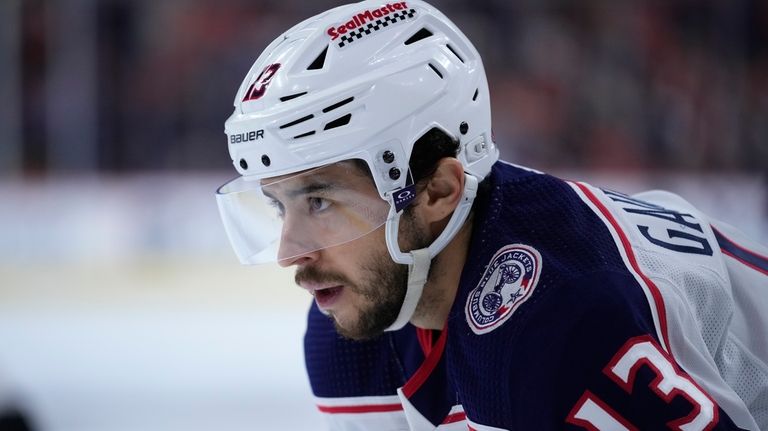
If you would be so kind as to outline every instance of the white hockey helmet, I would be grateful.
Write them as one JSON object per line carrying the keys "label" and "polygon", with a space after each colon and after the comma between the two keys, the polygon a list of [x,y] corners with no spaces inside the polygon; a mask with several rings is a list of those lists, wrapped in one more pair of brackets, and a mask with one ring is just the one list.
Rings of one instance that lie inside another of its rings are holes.
{"label": "white hockey helmet", "polygon": [[[369,0],[332,9],[296,25],[272,42],[252,65],[234,100],[235,111],[225,124],[230,155],[240,177],[221,187],[216,194],[226,230],[242,263],[258,263],[292,256],[277,256],[283,226],[280,217],[259,221],[253,194],[271,195],[267,187],[283,187],[289,180],[301,185],[306,173],[355,159],[366,162],[378,192],[377,203],[352,190],[345,194],[348,201],[357,203],[346,215],[349,219],[307,229],[297,254],[348,242],[387,224],[387,245],[395,262],[413,264],[414,254],[401,252],[397,244],[397,228],[404,198],[412,194],[408,163],[415,141],[434,127],[461,143],[458,157],[466,173],[465,197],[441,236],[428,249],[430,259],[446,245],[462,225],[471,206],[478,180],[485,178],[499,154],[492,140],[489,93],[481,57],[463,33],[445,16],[429,4],[418,0],[385,3],[380,0]],[[311,232],[338,229],[345,231],[314,240],[307,239]],[[337,168],[331,175],[345,175]]]}

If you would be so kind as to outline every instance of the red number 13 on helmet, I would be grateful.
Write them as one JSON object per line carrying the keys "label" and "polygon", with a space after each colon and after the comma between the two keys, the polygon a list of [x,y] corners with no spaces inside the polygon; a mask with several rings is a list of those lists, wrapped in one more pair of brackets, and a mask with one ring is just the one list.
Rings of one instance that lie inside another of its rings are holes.
{"label": "red number 13 on helmet", "polygon": [[280,67],[280,63],[274,63],[265,67],[265,68],[259,75],[254,83],[250,87],[246,93],[243,102],[258,99],[265,94],[267,87],[277,71]]}

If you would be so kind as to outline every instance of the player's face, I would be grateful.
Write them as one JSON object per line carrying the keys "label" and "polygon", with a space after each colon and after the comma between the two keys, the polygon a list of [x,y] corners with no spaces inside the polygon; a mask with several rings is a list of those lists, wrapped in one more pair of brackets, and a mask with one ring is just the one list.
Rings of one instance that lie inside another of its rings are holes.
{"label": "player's face", "polygon": [[[364,339],[377,336],[393,323],[396,318],[405,295],[408,267],[396,263],[391,259],[385,241],[383,226],[370,233],[347,243],[307,253],[288,259],[280,260],[283,266],[296,265],[295,282],[312,293],[319,308],[332,318],[338,332],[347,338]],[[426,236],[416,225],[408,215],[402,217],[400,235],[401,249],[408,250],[428,245]],[[368,185],[370,194],[377,195],[372,180]]]}

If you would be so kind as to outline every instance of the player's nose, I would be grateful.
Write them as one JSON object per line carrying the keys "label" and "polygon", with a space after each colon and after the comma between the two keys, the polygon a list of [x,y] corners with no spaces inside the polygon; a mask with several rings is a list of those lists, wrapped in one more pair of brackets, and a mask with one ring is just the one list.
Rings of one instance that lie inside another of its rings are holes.
{"label": "player's nose", "polygon": [[309,264],[317,260],[319,255],[319,250],[316,251],[306,252],[299,254],[282,253],[282,244],[281,246],[281,250],[278,255],[278,264],[282,267],[289,267],[295,265],[300,266]]}
{"label": "player's nose", "polygon": [[286,219],[286,223],[283,226],[278,252],[278,264],[282,267],[288,267],[294,265],[304,265],[317,260],[319,256],[319,247],[308,237],[310,236],[298,229],[294,229],[288,224]]}

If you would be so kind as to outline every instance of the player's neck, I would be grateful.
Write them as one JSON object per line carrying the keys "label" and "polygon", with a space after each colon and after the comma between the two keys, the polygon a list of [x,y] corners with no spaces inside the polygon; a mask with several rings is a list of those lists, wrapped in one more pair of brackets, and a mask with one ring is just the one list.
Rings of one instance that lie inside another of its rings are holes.
{"label": "player's neck", "polygon": [[458,233],[438,256],[432,260],[428,279],[413,317],[410,322],[419,328],[440,330],[444,328],[449,313],[451,309],[457,292],[462,271],[465,263],[472,231],[472,216],[471,214]]}

